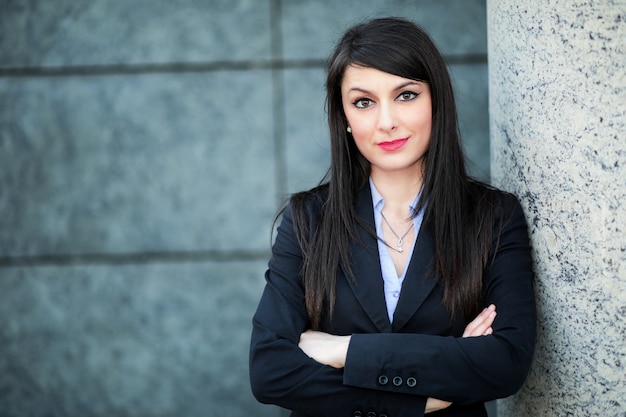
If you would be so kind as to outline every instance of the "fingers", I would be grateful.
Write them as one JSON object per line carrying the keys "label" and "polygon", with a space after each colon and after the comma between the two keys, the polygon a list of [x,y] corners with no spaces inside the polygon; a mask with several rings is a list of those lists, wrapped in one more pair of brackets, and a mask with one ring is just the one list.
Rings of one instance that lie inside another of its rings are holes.
{"label": "fingers", "polygon": [[463,334],[463,337],[474,337],[479,336],[488,335],[493,333],[492,325],[495,319],[496,315],[496,308],[493,304],[483,310],[474,320],[467,325]]}
{"label": "fingers", "polygon": [[427,401],[425,409],[425,413],[429,413],[441,410],[447,408],[453,403],[429,397]]}

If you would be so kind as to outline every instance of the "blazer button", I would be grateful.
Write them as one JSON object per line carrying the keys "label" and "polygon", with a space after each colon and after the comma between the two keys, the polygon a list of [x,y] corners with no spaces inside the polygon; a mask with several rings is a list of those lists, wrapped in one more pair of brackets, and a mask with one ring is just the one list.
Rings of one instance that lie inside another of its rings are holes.
{"label": "blazer button", "polygon": [[361,411],[360,410],[356,410],[355,412],[354,410],[353,417],[362,417],[363,415]]}
{"label": "blazer button", "polygon": [[377,417],[376,413],[374,412],[368,412],[367,415],[367,417]]}
{"label": "blazer button", "polygon": [[398,376],[395,376],[392,381],[395,386],[401,386],[403,382],[402,378]]}
{"label": "blazer button", "polygon": [[412,388],[416,386],[417,384],[417,382],[416,378],[412,377],[408,377],[406,382],[408,386]]}
{"label": "blazer button", "polygon": [[383,385],[387,385],[388,381],[388,377],[384,375],[380,375],[378,379],[379,384],[385,386]]}

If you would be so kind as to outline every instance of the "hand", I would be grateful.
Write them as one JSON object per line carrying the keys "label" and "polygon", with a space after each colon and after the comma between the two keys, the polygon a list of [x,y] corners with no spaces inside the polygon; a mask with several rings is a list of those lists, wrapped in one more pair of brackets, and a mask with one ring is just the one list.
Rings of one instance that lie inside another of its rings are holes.
{"label": "hand", "polygon": [[427,401],[424,413],[426,414],[445,409],[446,408],[448,407],[453,403],[445,401],[429,397]]}
{"label": "hand", "polygon": [[[493,304],[486,308],[471,322],[466,327],[462,337],[464,338],[488,335],[493,333],[492,325],[496,316],[496,308]],[[425,413],[429,413],[441,410],[448,407],[453,403],[433,398],[428,398],[426,404]]]}
{"label": "hand", "polygon": [[351,336],[339,336],[317,331],[309,330],[301,334],[300,340],[298,345],[303,352],[313,359],[322,364],[331,366],[335,368],[344,368],[349,344]]}
{"label": "hand", "polygon": [[495,320],[496,314],[496,306],[492,304],[486,308],[471,322],[467,325],[462,336],[463,338],[470,337],[482,336],[492,334],[493,330],[491,326]]}

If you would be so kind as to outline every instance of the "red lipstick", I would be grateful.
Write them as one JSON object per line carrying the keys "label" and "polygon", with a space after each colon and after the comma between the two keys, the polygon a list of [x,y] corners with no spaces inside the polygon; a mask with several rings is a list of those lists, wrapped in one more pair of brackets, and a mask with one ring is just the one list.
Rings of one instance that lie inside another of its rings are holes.
{"label": "red lipstick", "polygon": [[383,142],[379,143],[378,146],[382,149],[386,151],[395,151],[401,148],[405,145],[408,140],[408,138],[403,138],[405,139],[399,139],[391,141]]}

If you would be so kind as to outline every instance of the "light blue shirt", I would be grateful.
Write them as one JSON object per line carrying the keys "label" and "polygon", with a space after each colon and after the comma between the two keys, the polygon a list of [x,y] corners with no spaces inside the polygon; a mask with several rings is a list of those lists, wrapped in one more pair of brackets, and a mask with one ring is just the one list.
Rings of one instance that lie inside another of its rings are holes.
{"label": "light blue shirt", "polygon": [[[411,242],[408,259],[402,274],[398,276],[389,251],[391,250],[382,240],[383,233],[382,228],[383,221],[381,213],[384,207],[384,200],[382,196],[376,188],[370,177],[370,184],[374,213],[376,231],[378,238],[378,249],[384,285],[384,292],[389,320],[393,323],[393,316],[401,293],[402,285],[404,279],[413,253],[416,239]],[[413,218],[413,223],[416,232],[414,236],[418,235],[423,219],[424,210],[422,209],[417,216]],[[409,206],[411,214],[418,203],[419,193]],[[396,242],[387,242],[392,246]]]}

